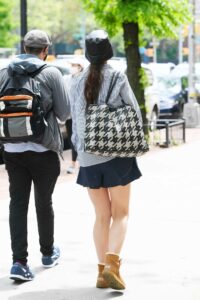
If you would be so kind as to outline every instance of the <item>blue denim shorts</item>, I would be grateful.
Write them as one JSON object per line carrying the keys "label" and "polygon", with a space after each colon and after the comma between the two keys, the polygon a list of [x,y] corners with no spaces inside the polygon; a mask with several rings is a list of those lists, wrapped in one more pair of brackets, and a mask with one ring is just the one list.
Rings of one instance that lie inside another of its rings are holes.
{"label": "blue denim shorts", "polygon": [[80,167],[79,174],[78,173],[77,183],[85,187],[97,189],[102,187],[106,188],[121,185],[126,185],[142,176],[137,164],[136,158],[115,158],[107,162],[99,164],[86,167]]}

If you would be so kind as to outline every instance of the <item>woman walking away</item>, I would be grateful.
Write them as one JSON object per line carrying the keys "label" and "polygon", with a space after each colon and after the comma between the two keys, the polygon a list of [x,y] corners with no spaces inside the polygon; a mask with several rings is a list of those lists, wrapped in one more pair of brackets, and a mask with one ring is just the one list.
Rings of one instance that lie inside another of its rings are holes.
{"label": "woman walking away", "polygon": [[[130,189],[130,183],[139,178],[141,174],[135,158],[118,158],[98,156],[84,152],[84,134],[87,108],[89,104],[104,104],[113,75],[116,71],[106,62],[113,56],[113,51],[107,33],[103,30],[94,30],[86,38],[86,57],[90,63],[89,67],[80,74],[74,81],[71,87],[70,94],[71,110],[73,122],[73,129],[72,140],[78,153],[78,159],[80,166],[77,183],[87,188],[89,196],[94,206],[96,217],[93,233],[96,250],[98,258],[98,274],[96,287],[101,288],[105,288],[110,287],[118,290],[125,289],[125,284],[120,274],[120,254],[124,241],[126,233],[129,211]],[[108,102],[109,106],[116,107],[122,105],[122,98],[125,103],[134,107],[140,119],[141,116],[138,104],[129,84],[125,74],[118,72],[117,81],[113,89]]]}
{"label": "woman walking away", "polygon": [[[78,57],[74,57],[70,62],[71,66],[71,74],[63,76],[66,84],[67,90],[70,90],[71,85],[75,77],[77,76],[83,71],[84,67],[84,62],[82,58]],[[68,140],[71,150],[71,162],[66,171],[67,171],[67,174],[74,174],[76,171],[76,167],[77,153],[72,142],[71,143],[72,129],[72,122],[71,115],[67,120],[65,124],[67,132],[67,136]]]}

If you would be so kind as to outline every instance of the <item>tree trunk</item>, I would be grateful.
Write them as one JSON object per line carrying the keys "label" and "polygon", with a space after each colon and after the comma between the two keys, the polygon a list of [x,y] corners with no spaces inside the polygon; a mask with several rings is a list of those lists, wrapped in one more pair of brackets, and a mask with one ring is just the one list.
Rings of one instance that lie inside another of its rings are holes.
{"label": "tree trunk", "polygon": [[[143,85],[141,81],[140,71],[141,67],[141,59],[139,51],[139,32],[138,23],[135,23],[132,22],[128,23],[124,23],[123,25],[125,50],[127,62],[127,74],[129,82],[136,97],[138,101],[141,111],[144,125],[145,124],[147,124],[146,113],[145,100],[144,93],[144,89]],[[147,126],[145,126],[144,129],[147,134]]]}

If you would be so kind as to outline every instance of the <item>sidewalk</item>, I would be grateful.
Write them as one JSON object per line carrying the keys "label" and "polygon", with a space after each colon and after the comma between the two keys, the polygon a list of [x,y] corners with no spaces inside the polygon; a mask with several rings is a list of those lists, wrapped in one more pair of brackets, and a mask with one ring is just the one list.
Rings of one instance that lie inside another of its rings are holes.
{"label": "sidewalk", "polygon": [[31,198],[29,212],[29,263],[36,276],[34,281],[22,284],[15,284],[7,277],[11,264],[11,256],[8,223],[8,211],[9,201],[7,177],[4,166],[0,166],[0,230],[1,244],[0,267],[0,300],[96,300],[100,299],[151,300],[200,300],[200,203],[199,199],[200,189],[200,129],[188,131],[186,138],[188,142],[183,145],[166,149],[159,149],[151,151],[137,160],[143,175],[141,179],[132,184],[129,227],[122,255],[123,259],[122,270],[127,286],[126,291],[120,292],[109,289],[101,290],[95,288],[96,274],[96,256],[92,239],[92,230],[94,218],[93,208],[90,203],[85,189],[75,184],[75,176],[66,174],[65,169],[69,159],[69,150],[65,154],[65,161],[62,165],[62,171],[54,195],[55,221],[56,226],[55,230],[56,244],[60,246],[62,253],[59,265],[51,269],[42,269],[41,264],[41,257],[39,250],[38,238],[33,196]]}

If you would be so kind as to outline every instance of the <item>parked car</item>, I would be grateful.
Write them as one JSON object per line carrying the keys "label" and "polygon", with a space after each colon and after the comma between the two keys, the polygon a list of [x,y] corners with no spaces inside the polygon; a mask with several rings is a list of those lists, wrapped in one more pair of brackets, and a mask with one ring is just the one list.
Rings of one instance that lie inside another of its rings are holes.
{"label": "parked car", "polygon": [[148,68],[152,71],[155,76],[162,76],[169,75],[175,67],[175,64],[173,63],[167,62],[169,63],[155,63],[151,62],[153,63],[148,63]]}
{"label": "parked car", "polygon": [[143,64],[142,66],[146,74],[147,78],[147,85],[145,89],[145,101],[147,113],[147,119],[149,124],[149,128],[150,130],[154,130],[156,127],[156,122],[159,117],[159,110],[160,112],[159,103],[159,94],[158,83],[155,75],[149,67],[148,65]]}
{"label": "parked car", "polygon": [[158,77],[159,97],[159,114],[160,118],[179,118],[183,117],[183,113],[184,105],[187,101],[187,96],[188,92],[181,77],[176,77],[169,75],[170,76]]}
{"label": "parked car", "polygon": [[[171,75],[178,77],[180,77],[183,82],[184,79],[186,84],[186,88],[188,91],[188,86],[189,68],[189,64],[186,62],[178,64],[178,65],[172,70]],[[200,102],[200,63],[195,63],[194,69],[195,67],[194,81],[195,95],[198,102],[199,104]]]}

